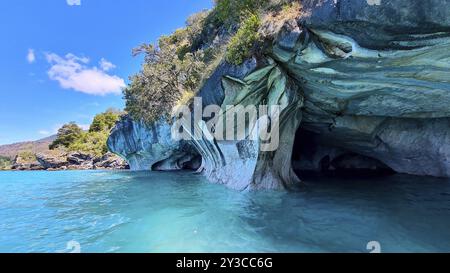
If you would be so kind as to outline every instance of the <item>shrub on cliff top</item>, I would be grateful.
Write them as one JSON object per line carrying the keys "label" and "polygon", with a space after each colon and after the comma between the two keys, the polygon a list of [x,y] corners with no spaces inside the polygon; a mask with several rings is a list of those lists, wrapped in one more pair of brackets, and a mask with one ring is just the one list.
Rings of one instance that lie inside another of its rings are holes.
{"label": "shrub on cliff top", "polygon": [[[133,119],[150,124],[164,117],[168,117],[173,107],[180,103],[188,103],[190,99],[199,89],[204,81],[224,59],[235,65],[240,64],[255,53],[260,37],[258,31],[261,25],[260,16],[272,9],[279,9],[283,5],[294,0],[216,0],[214,8],[210,11],[205,11],[191,16],[186,23],[186,27],[177,30],[169,36],[162,36],[156,45],[144,44],[133,51],[134,55],[145,54],[145,60],[140,72],[130,78],[131,82],[124,91],[124,98],[126,102],[126,110]],[[234,36],[226,46],[229,36]]]}
{"label": "shrub on cliff top", "polygon": [[51,144],[50,144],[49,148],[52,150],[57,148],[58,147],[68,147],[78,139],[80,138],[83,132],[82,128],[81,128],[74,122],[70,122],[70,123],[63,125],[58,131],[56,140]]}
{"label": "shrub on cliff top", "polygon": [[33,152],[29,150],[27,150],[19,152],[17,156],[17,160],[23,163],[31,163],[36,161],[36,156]]}
{"label": "shrub on cliff top", "polygon": [[48,147],[53,150],[59,147],[63,148],[67,151],[82,152],[90,154],[94,156],[101,156],[107,153],[107,144],[106,146],[107,139],[111,130],[123,114],[121,111],[110,109],[105,112],[97,115],[96,115],[88,131],[86,132],[81,129],[78,125],[73,122],[65,125],[60,129],[58,131],[57,139]]}
{"label": "shrub on cliff top", "polygon": [[98,157],[100,157],[108,152],[106,143],[109,136],[110,131],[100,131],[96,132],[85,132],[81,135],[79,139],[78,139],[68,147],[68,151],[75,152],[81,152],[89,154]]}
{"label": "shrub on cliff top", "polygon": [[123,114],[124,113],[120,111],[115,109],[108,109],[106,112],[99,114],[95,116],[93,121],[90,126],[89,131],[90,133],[95,132],[100,132],[105,131],[109,132],[112,129]]}
{"label": "shrub on cliff top", "polygon": [[162,36],[159,40],[157,45],[144,44],[132,51],[134,55],[141,54],[145,54],[145,61],[140,72],[131,78],[131,83],[124,91],[124,97],[126,101],[126,110],[134,119],[143,121],[147,123],[151,123],[169,114],[174,106],[187,94],[194,93],[198,88],[206,70],[208,60],[203,50],[192,50],[192,45],[203,28],[204,19],[206,18],[206,13],[202,13],[190,17],[187,23],[187,27],[176,31],[172,35],[166,36]]}
{"label": "shrub on cliff top", "polygon": [[160,40],[159,47],[155,47],[151,45],[146,45],[143,49],[146,56],[146,60],[141,72],[131,78],[132,82],[124,91],[124,96],[126,100],[126,110],[131,116],[137,120],[142,120],[148,123],[154,122],[162,116],[169,114],[172,109],[183,96],[184,92],[194,92],[198,86],[205,68],[202,51],[191,53],[185,53],[182,59],[180,58],[178,48],[172,44],[168,43],[166,37]]}
{"label": "shrub on cliff top", "polygon": [[214,18],[216,24],[225,25],[229,27],[240,22],[242,18],[249,14],[254,14],[258,13],[260,9],[266,7],[270,0],[216,0],[215,3],[216,4],[212,14]]}
{"label": "shrub on cliff top", "polygon": [[258,32],[261,22],[259,16],[255,14],[252,14],[244,21],[235,36],[231,40],[228,46],[227,51],[226,57],[227,61],[233,64],[238,65],[242,64],[245,59],[249,58],[252,54],[255,47],[259,40],[259,36]]}
{"label": "shrub on cliff top", "polygon": [[0,170],[10,169],[12,164],[11,159],[7,157],[0,156]]}

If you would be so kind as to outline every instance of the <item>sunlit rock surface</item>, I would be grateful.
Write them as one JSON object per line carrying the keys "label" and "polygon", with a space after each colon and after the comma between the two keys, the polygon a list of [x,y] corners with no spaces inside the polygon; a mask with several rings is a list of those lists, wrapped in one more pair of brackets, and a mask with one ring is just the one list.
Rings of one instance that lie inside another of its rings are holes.
{"label": "sunlit rock surface", "polygon": [[164,120],[152,125],[146,125],[142,123],[134,121],[126,116],[116,126],[113,130],[109,138],[107,143],[109,150],[125,159],[129,164],[131,170],[150,170],[163,171],[187,169],[196,169],[195,161],[198,155],[190,146],[185,143],[177,141],[173,141],[171,135],[171,125]]}
{"label": "sunlit rock surface", "polygon": [[[198,93],[204,100],[203,104],[236,105],[280,104],[282,108],[280,123],[280,148],[272,152],[261,152],[261,141],[248,139],[240,141],[196,140],[191,143],[202,158],[201,171],[210,181],[240,190],[267,189],[286,189],[296,184],[299,180],[294,173],[292,166],[300,173],[304,170],[320,170],[325,159],[336,164],[343,155],[352,154],[357,160],[341,165],[350,166],[356,162],[362,166],[386,166],[397,172],[411,174],[450,177],[450,0],[395,0],[304,0],[297,20],[290,20],[276,33],[266,54],[239,67],[223,63]],[[126,159],[134,170],[150,169],[165,170],[181,165],[177,158],[185,158],[180,152],[180,143],[171,141],[169,124],[159,123],[147,128],[141,124],[129,120],[118,125],[108,143],[111,150]],[[299,141],[298,134],[299,128],[314,135],[314,141],[303,145],[312,147],[307,154],[294,143]],[[203,124],[197,124],[197,131]]]}
{"label": "sunlit rock surface", "polygon": [[[376,158],[397,172],[420,175],[450,176],[450,86],[450,8],[450,1],[380,1],[380,5],[366,5],[357,1],[338,1],[341,5],[334,5],[333,1],[323,1],[322,5],[312,7],[311,17],[301,21],[304,33],[295,52],[287,51],[293,57],[286,63],[290,73],[301,85],[305,99],[305,106],[302,127],[316,133],[319,141],[323,146],[343,149]],[[331,153],[323,153],[323,149],[317,149],[316,166],[319,161]],[[287,53],[274,51],[275,57]]]}
{"label": "sunlit rock surface", "polygon": [[[227,141],[209,140],[193,141],[203,158],[203,170],[208,178],[214,182],[227,185],[232,188],[240,190],[269,189],[277,189],[288,188],[298,180],[291,167],[291,155],[294,142],[295,132],[301,121],[301,107],[303,102],[299,90],[299,86],[287,76],[278,65],[269,60],[271,64],[248,75],[241,80],[226,76],[223,81],[223,86],[225,93],[225,99],[223,103],[224,115],[226,115],[226,106],[239,105],[245,107],[251,105],[265,105],[269,107],[275,105],[281,106],[279,120],[272,122],[279,122],[279,142],[275,150],[262,149],[262,145],[268,145],[261,141],[257,130],[249,129],[245,140]],[[242,118],[239,122],[246,122]]]}

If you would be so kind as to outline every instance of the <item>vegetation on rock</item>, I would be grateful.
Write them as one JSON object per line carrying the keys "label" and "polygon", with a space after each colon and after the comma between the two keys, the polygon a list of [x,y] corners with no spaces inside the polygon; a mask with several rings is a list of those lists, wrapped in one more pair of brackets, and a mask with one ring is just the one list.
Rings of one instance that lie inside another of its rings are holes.
{"label": "vegetation on rock", "polygon": [[10,169],[12,165],[11,159],[7,157],[0,156],[0,170],[3,170]]}
{"label": "vegetation on rock", "polygon": [[36,160],[36,156],[33,152],[29,151],[23,151],[19,153],[17,157],[21,159],[24,162],[35,162]]}
{"label": "vegetation on rock", "polygon": [[142,120],[148,123],[153,122],[165,114],[169,114],[171,109],[187,94],[195,92],[201,81],[208,62],[211,56],[210,52],[206,52],[202,49],[192,51],[193,42],[195,41],[203,28],[202,26],[207,15],[206,11],[193,16],[189,19],[185,28],[179,29],[169,36],[162,36],[159,40],[157,45],[144,44],[133,51],[134,55],[145,53],[145,61],[143,65],[142,70],[131,78],[131,84],[125,89],[124,94],[126,101],[126,111],[133,117],[138,120]]}
{"label": "vegetation on rock", "polygon": [[155,45],[144,44],[132,51],[134,55],[145,54],[145,60],[140,72],[131,77],[131,82],[124,92],[124,97],[126,101],[126,111],[133,119],[150,124],[164,118],[169,118],[174,105],[188,104],[201,87],[204,80],[208,78],[218,65],[225,60],[232,64],[237,65],[242,63],[260,49],[257,45],[260,40],[261,15],[267,14],[269,10],[280,10],[287,4],[294,0],[216,0],[214,8],[210,11],[205,11],[195,14],[188,19],[185,27],[177,30],[169,36],[162,36]]}
{"label": "vegetation on rock", "polygon": [[63,127],[59,129],[56,140],[50,145],[50,149],[62,148],[71,152],[83,152],[95,156],[102,156],[108,152],[106,144],[107,139],[111,130],[123,114],[122,112],[112,109],[97,115],[94,119],[88,131],[86,132],[81,129],[76,123],[72,122],[63,126]]}
{"label": "vegetation on rock", "polygon": [[258,31],[261,24],[259,16],[255,14],[251,14],[242,24],[235,36],[231,40],[228,46],[226,58],[228,62],[237,65],[241,64],[247,59],[253,55],[253,51],[260,38]]}
{"label": "vegetation on rock", "polygon": [[224,25],[227,27],[231,27],[241,22],[242,18],[243,18],[249,14],[256,14],[270,3],[269,0],[215,0],[216,4],[212,14],[213,20],[218,25]]}
{"label": "vegetation on rock", "polygon": [[71,122],[69,123],[64,125],[59,129],[57,135],[57,139],[48,147],[52,150],[53,150],[58,147],[63,147],[67,148],[80,138],[83,133],[83,131],[75,122]]}

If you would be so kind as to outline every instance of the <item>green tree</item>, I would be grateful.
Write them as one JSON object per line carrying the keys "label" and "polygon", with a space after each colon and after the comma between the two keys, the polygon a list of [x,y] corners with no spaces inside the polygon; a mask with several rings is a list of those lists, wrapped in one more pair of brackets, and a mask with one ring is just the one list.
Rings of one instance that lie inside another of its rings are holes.
{"label": "green tree", "polygon": [[70,122],[70,123],[63,125],[58,131],[56,140],[51,144],[50,144],[49,148],[52,150],[62,146],[67,148],[82,136],[83,132],[82,128],[81,128],[74,122]]}
{"label": "green tree", "polygon": [[0,170],[10,169],[12,164],[11,159],[7,157],[1,156],[0,157]]}
{"label": "green tree", "polygon": [[90,133],[95,132],[109,131],[114,127],[116,123],[119,119],[124,113],[118,110],[114,109],[110,109],[103,113],[99,114],[95,116],[93,121],[91,125],[90,126],[89,131]]}
{"label": "green tree", "polygon": [[194,92],[198,87],[202,79],[206,66],[203,51],[189,52],[191,45],[189,39],[189,31],[185,30],[179,30],[170,36],[164,36],[160,38],[157,46],[145,44],[134,50],[134,55],[145,53],[145,62],[141,72],[131,78],[131,84],[125,89],[124,94],[126,101],[126,111],[133,117],[138,120],[142,120],[148,123],[153,122],[163,116],[167,116],[182,97],[185,92]]}
{"label": "green tree", "polygon": [[75,140],[70,143],[67,147],[69,151],[74,151],[87,153],[98,157],[103,155],[108,152],[106,143],[109,136],[111,130],[115,125],[116,123],[124,113],[118,110],[110,109],[105,112],[99,114],[95,116],[93,121],[88,132],[81,132]]}
{"label": "green tree", "polygon": [[91,155],[99,157],[103,155],[108,152],[106,143],[109,136],[109,131],[101,131],[97,132],[86,132],[81,135],[79,139],[78,139],[68,147],[68,151],[73,151],[86,153]]}
{"label": "green tree", "polygon": [[[294,0],[216,0],[213,10],[195,14],[187,20],[186,27],[177,30],[169,36],[162,36],[156,44],[145,44],[133,50],[133,55],[142,54],[146,56],[140,72],[130,78],[131,82],[124,91],[124,98],[126,102],[126,111],[136,120],[151,123],[168,116],[175,105],[188,101],[200,88],[205,79],[212,73],[225,57],[230,63],[240,64],[257,50],[257,46],[260,39],[258,32],[261,23],[259,15],[272,8]],[[227,38],[234,35],[226,51],[225,49]]]}

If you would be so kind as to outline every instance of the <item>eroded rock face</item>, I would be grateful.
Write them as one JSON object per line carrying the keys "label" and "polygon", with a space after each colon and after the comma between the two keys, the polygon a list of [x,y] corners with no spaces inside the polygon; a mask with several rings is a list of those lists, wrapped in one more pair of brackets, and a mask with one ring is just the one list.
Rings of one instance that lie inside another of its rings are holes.
{"label": "eroded rock face", "polygon": [[139,171],[140,170],[180,170],[191,165],[187,164],[190,160],[194,160],[197,154],[188,143],[173,140],[171,134],[171,125],[165,121],[161,121],[149,126],[126,117],[119,122],[113,130],[109,138],[107,143],[109,150],[125,159],[129,164],[131,170]]}
{"label": "eroded rock face", "polygon": [[67,161],[70,165],[87,166],[92,166],[93,162],[93,158],[91,155],[78,152],[74,152],[76,153],[71,153],[67,155]]}
{"label": "eroded rock face", "polygon": [[315,141],[313,152],[309,156],[300,157],[300,162],[296,162],[298,169],[320,170],[320,161],[327,155],[333,159],[348,151],[378,159],[396,172],[417,175],[425,175],[443,177],[450,177],[450,118],[430,119],[412,119],[369,117],[341,117],[336,119],[336,123],[331,128],[329,123],[305,123],[303,128],[317,134]]}
{"label": "eroded rock face", "polygon": [[[288,188],[298,181],[291,167],[291,153],[295,138],[292,138],[301,121],[301,107],[303,102],[299,90],[299,86],[286,75],[280,66],[268,59],[268,65],[251,73],[242,79],[238,79],[230,77],[224,77],[222,85],[226,95],[222,107],[226,116],[228,106],[239,105],[245,107],[251,105],[265,105],[269,107],[278,104],[281,108],[279,120],[271,120],[280,124],[277,133],[279,137],[279,143],[274,150],[262,149],[263,142],[259,136],[259,132],[250,129],[245,139],[236,141],[228,140],[209,140],[195,141],[196,146],[203,158],[203,170],[210,181],[226,185],[231,188],[239,190],[272,189]],[[237,122],[246,122],[242,119]]]}
{"label": "eroded rock face", "polygon": [[450,21],[450,0],[444,0],[363,0],[301,0],[304,11],[310,15],[298,19],[305,25],[310,28],[326,30],[353,38],[360,46],[370,49],[383,49],[387,48],[406,49],[427,44],[427,38],[443,36],[449,31]]}
{"label": "eroded rock face", "polygon": [[290,73],[301,85],[305,99],[305,103],[302,128],[316,133],[321,146],[311,158],[295,164],[303,166],[314,165],[318,169],[320,160],[327,156],[336,157],[341,152],[353,152],[375,158],[400,173],[449,177],[450,166],[449,159],[450,151],[449,127],[450,107],[450,42],[449,1],[381,1],[376,6],[360,1],[325,1],[306,1],[311,13],[310,17],[298,21],[303,27],[304,35],[298,42],[296,50],[290,51],[275,49],[274,56],[280,61],[286,61],[276,56],[291,54],[287,66]]}
{"label": "eroded rock face", "polygon": [[129,167],[125,160],[111,153],[107,153],[100,158],[95,158],[92,163],[95,170],[96,169],[111,169],[118,170],[129,169]]}
{"label": "eroded rock face", "polygon": [[37,160],[41,166],[45,169],[59,169],[63,167],[68,167],[69,163],[64,156],[52,156],[44,154],[37,154],[36,156]]}
{"label": "eroded rock face", "polygon": [[113,154],[109,153],[106,154],[101,157],[95,157],[89,154],[84,153],[80,152],[72,152],[68,154],[60,154],[59,156],[43,154],[37,154],[36,156],[37,160],[43,169],[48,170],[82,170],[105,169],[110,169],[121,170],[129,168],[127,163],[119,157]]}
{"label": "eroded rock face", "polygon": [[[320,170],[326,157],[334,168],[357,165],[371,168],[386,166],[400,173],[450,177],[450,0],[366,0],[304,0],[297,20],[289,20],[276,34],[270,49],[265,56],[242,67],[234,67],[223,63],[200,91],[204,104],[235,105],[278,104],[282,106],[279,149],[272,152],[261,152],[261,142],[248,139],[240,141],[198,140],[192,143],[202,158],[202,172],[212,181],[239,190],[289,188],[298,182],[292,168],[291,154],[294,156],[294,165],[297,170]],[[170,128],[164,121],[148,128],[128,119],[117,126],[108,143],[110,149],[128,160],[133,169],[172,170],[179,166],[178,158],[186,158],[180,151],[180,143],[170,142]],[[296,132],[300,128],[313,134],[315,149],[305,152],[294,147]],[[342,158],[347,154],[357,154],[352,158]],[[197,131],[203,124],[197,124]]]}
{"label": "eroded rock face", "polygon": [[11,168],[12,170],[23,171],[29,171],[27,170],[33,171],[37,171],[44,170],[44,168],[37,162],[33,163],[14,163],[12,167]]}

